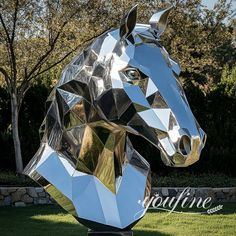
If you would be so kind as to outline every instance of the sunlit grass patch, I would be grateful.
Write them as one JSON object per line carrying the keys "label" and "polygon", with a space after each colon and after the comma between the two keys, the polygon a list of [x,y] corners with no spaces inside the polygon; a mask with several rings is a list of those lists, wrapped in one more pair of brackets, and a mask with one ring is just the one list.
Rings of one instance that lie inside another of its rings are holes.
{"label": "sunlit grass patch", "polygon": [[[206,236],[215,236],[236,235],[236,203],[232,204],[223,204],[224,206],[223,210],[214,215],[201,215],[183,214],[162,212],[154,210],[149,210],[145,216],[134,228],[134,236],[186,236]],[[6,207],[0,208],[0,235],[9,236],[46,236],[50,235],[63,236],[87,236],[87,229],[78,223],[71,215],[67,214],[64,210],[57,206],[33,206],[22,208]]]}

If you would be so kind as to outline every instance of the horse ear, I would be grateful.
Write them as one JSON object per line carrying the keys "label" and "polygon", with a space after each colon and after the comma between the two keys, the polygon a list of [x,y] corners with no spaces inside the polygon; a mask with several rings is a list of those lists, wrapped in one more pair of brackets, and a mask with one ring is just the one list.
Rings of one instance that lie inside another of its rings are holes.
{"label": "horse ear", "polygon": [[129,36],[132,32],[135,27],[137,18],[137,5],[136,5],[130,9],[130,10],[124,17],[121,21],[120,30],[120,36],[121,38],[125,38],[129,37]]}
{"label": "horse ear", "polygon": [[150,18],[149,22],[152,28],[156,31],[157,35],[159,36],[164,32],[167,25],[168,18],[169,14],[173,7],[174,6],[168,7],[170,8],[160,10],[156,13]]}

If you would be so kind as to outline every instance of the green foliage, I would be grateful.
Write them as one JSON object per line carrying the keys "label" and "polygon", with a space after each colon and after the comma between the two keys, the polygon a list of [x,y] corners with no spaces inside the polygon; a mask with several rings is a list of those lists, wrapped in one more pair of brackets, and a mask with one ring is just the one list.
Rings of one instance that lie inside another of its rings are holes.
{"label": "green foliage", "polygon": [[[216,174],[206,173],[199,174],[183,173],[176,171],[171,173],[166,176],[160,176],[155,173],[152,174],[152,186],[155,187],[216,187],[214,188],[221,187],[236,187],[236,177],[230,177],[224,174],[220,173]],[[2,170],[4,171],[0,171],[0,186],[38,186],[38,184],[25,175],[24,179],[19,178],[13,171],[6,171]]]}
{"label": "green foliage", "polygon": [[218,83],[215,89],[220,89],[226,96],[234,98],[236,97],[236,64],[231,70],[227,64],[224,68],[221,79],[220,83]]}
{"label": "green foliage", "polygon": [[205,95],[196,87],[192,84],[188,83],[185,87],[186,87],[186,94],[194,114],[201,125],[203,129],[207,135],[207,139],[206,146],[203,151],[200,159],[197,163],[192,166],[187,168],[188,170],[196,172],[219,172],[235,176],[236,170],[236,160],[235,155],[236,149],[235,145],[236,133],[236,97],[231,97],[226,94],[223,86],[219,86],[211,91]]}
{"label": "green foliage", "polygon": [[171,55],[178,60],[182,68],[181,79],[185,81],[190,81],[197,85],[205,92],[209,92],[214,85],[216,83],[220,81],[223,66],[227,63],[231,65],[236,61],[236,51],[231,44],[233,35],[233,27],[231,23],[227,25],[223,21],[233,14],[232,6],[225,0],[218,1],[213,10],[211,10],[203,6],[201,0],[191,0],[189,1],[177,1],[176,7],[170,15],[168,28],[161,38],[162,42],[166,47]]}
{"label": "green foliage", "polygon": [[25,178],[21,178],[14,173],[15,172],[9,171],[1,171],[0,174],[0,186],[14,186],[18,187],[23,186],[21,187],[30,186],[37,186],[39,185],[28,177],[26,175]]}
{"label": "green foliage", "polygon": [[159,187],[211,187],[215,188],[222,187],[235,187],[236,185],[236,178],[234,177],[230,177],[226,175],[220,173],[216,174],[209,174],[205,173],[199,174],[193,174],[186,172],[187,173],[183,173],[176,171],[166,176],[159,176],[155,174],[153,174],[152,179],[152,186]]}
{"label": "green foliage", "polygon": [[[186,171],[198,173],[218,172],[236,176],[236,149],[235,145],[236,135],[236,68],[234,64],[236,60],[236,51],[233,47],[232,40],[235,35],[235,30],[230,22],[225,24],[225,19],[233,15],[232,8],[226,0],[219,0],[212,11],[202,6],[202,0],[185,0],[177,1],[173,0],[169,2],[176,3],[176,7],[172,12],[169,19],[169,24],[161,39],[161,43],[165,45],[172,57],[178,58],[182,68],[181,79],[184,83],[185,91],[193,112],[202,127],[208,135],[206,146],[198,163],[185,169],[177,169],[182,172]],[[40,13],[42,5],[37,1],[27,1],[21,3],[21,12],[30,12],[24,16],[28,20],[23,22],[24,18],[19,21],[23,25],[16,26],[21,28],[16,34],[22,39],[15,42],[18,82],[22,83],[22,78],[32,70],[35,64],[50,48],[50,43],[64,22],[68,22],[61,33],[54,51],[49,53],[47,58],[42,61],[42,65],[36,70],[32,76],[40,74],[27,84],[27,89],[32,86],[27,92],[21,108],[19,119],[20,139],[22,143],[23,161],[25,165],[35,153],[39,145],[38,129],[44,117],[45,107],[45,101],[51,88],[60,77],[61,71],[65,64],[69,62],[75,53],[74,49],[81,50],[85,45],[86,40],[95,36],[114,25],[118,26],[119,21],[126,11],[134,4],[134,0],[118,1],[91,1],[87,4],[76,1],[58,1],[63,7],[64,11],[57,12],[57,5],[50,6],[51,15],[43,22]],[[2,169],[15,169],[11,122],[10,97],[4,88],[0,87],[0,143],[1,151],[0,160]],[[163,165],[158,151],[138,137],[132,137],[139,148],[139,152],[146,157],[151,164],[152,170],[159,175],[167,175],[173,172],[172,168]],[[160,8],[168,4],[158,0],[151,1],[139,0],[138,16],[139,22],[148,23],[150,16]],[[1,65],[9,72],[10,70],[5,41],[0,39]],[[12,21],[13,1],[4,1],[4,6],[10,13],[5,16],[8,22]],[[41,72],[58,62],[71,51],[70,56],[60,64],[41,74]],[[38,33],[45,27],[49,31],[41,32],[45,40],[37,36],[36,31],[39,26]],[[71,18],[67,18],[78,6],[80,10]],[[32,21],[37,20],[38,24],[32,26]],[[29,7],[23,8],[22,7],[27,2]],[[27,31],[30,37],[24,37]],[[10,32],[12,25],[8,24]],[[36,18],[31,18],[34,13]],[[37,6],[32,9],[32,5]]]}

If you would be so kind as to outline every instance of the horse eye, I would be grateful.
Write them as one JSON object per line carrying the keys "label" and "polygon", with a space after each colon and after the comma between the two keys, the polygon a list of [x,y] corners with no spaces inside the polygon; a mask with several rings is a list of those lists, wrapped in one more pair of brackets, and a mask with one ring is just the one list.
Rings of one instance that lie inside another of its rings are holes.
{"label": "horse eye", "polygon": [[127,68],[125,71],[126,76],[130,79],[133,80],[137,80],[141,79],[140,73],[134,68]]}

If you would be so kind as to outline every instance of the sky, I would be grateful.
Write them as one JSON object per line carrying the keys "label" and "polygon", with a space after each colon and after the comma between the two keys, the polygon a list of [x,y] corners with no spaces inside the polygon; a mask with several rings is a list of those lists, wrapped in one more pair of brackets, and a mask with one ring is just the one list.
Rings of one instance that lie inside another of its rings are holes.
{"label": "sky", "polygon": [[[204,0],[202,1],[204,5],[205,5],[209,8],[212,9],[214,5],[217,1],[218,0]],[[236,9],[236,0],[233,0],[233,8]]]}

